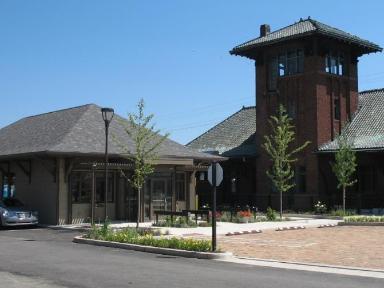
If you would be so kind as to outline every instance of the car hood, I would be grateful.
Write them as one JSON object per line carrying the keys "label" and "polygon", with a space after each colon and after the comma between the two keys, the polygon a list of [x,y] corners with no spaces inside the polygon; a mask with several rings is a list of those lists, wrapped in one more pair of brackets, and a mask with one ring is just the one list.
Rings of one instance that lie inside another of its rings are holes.
{"label": "car hood", "polygon": [[17,212],[32,212],[32,210],[27,207],[4,207],[6,208],[2,208],[8,211]]}

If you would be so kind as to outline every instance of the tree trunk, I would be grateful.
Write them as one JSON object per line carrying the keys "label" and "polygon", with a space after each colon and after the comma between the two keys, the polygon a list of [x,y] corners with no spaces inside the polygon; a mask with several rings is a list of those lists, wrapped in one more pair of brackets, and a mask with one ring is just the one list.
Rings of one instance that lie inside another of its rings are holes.
{"label": "tree trunk", "polygon": [[343,211],[345,216],[346,207],[346,203],[345,205],[346,199],[346,188],[347,187],[343,186]]}
{"label": "tree trunk", "polygon": [[282,220],[283,216],[283,204],[282,191],[280,191],[280,220]]}
{"label": "tree trunk", "polygon": [[140,204],[141,188],[139,188],[137,192],[137,218],[136,229],[140,228],[139,227],[140,220],[141,208],[140,210],[141,205]]}

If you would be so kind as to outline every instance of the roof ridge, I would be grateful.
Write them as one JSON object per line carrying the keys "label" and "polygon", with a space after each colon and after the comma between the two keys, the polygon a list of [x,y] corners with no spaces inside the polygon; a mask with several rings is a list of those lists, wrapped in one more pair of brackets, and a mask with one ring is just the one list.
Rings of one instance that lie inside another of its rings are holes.
{"label": "roof ridge", "polygon": [[229,54],[243,56],[253,59],[247,53],[248,50],[259,47],[265,46],[295,38],[301,38],[313,34],[318,34],[333,38],[339,41],[346,41],[353,45],[357,45],[362,47],[364,54],[375,52],[381,52],[383,49],[378,45],[370,41],[348,32],[308,17],[307,19],[300,18],[299,21],[271,32],[263,36],[257,37],[234,47]]}
{"label": "roof ridge", "polygon": [[239,111],[249,109],[256,108],[256,105],[246,106],[243,105],[241,110]]}
{"label": "roof ridge", "polygon": [[[51,150],[54,150],[54,148],[60,145],[66,137],[70,134],[80,121],[83,117],[85,113],[89,111],[89,109],[93,106],[98,106],[94,104],[88,104],[86,105],[82,105],[77,107],[73,107],[73,108],[58,110],[60,111],[65,110],[69,110],[75,108],[83,107],[88,106],[81,114],[81,115],[75,122],[68,130],[66,133],[64,133],[60,139],[57,140],[55,144],[51,145]],[[48,114],[50,113],[45,113]],[[56,112],[58,112],[57,110]]]}
{"label": "roof ridge", "polygon": [[27,116],[20,119],[20,120],[30,118],[36,117],[49,114],[60,112],[73,109],[76,109],[87,106],[99,106],[93,103],[87,103],[89,104],[85,104],[77,106],[66,108],[56,110],[48,112],[46,112],[38,114]]}
{"label": "roof ridge", "polygon": [[[300,18],[300,20],[289,25],[278,29],[271,32],[264,36],[261,36],[257,37],[245,42],[238,45],[234,47],[231,51],[232,51],[237,48],[241,48],[240,47],[247,44],[248,43],[255,41],[257,39],[263,38],[268,36],[269,35],[276,33],[282,30],[298,24],[299,23],[305,22],[311,20],[310,18],[308,19],[304,19]],[[316,25],[315,28],[317,29]],[[311,23],[313,24],[312,21]]]}
{"label": "roof ridge", "polygon": [[242,108],[229,116],[223,120],[212,127],[202,134],[192,140],[186,144],[184,145],[186,146],[190,145],[190,144],[196,140],[197,140],[207,134],[214,129],[214,128],[227,121],[231,118],[238,114],[242,111],[247,109],[256,108],[256,106],[249,106],[247,107],[243,106]]}
{"label": "roof ridge", "polygon": [[[318,31],[329,34],[333,34],[332,35],[341,37],[341,35],[342,34],[347,34],[350,38],[362,40],[373,45],[377,46],[379,46],[374,43],[368,40],[362,38],[347,31],[341,29],[322,22],[318,21],[314,19],[309,18],[308,20],[315,26]],[[321,27],[320,28],[321,24],[322,26],[326,26],[328,29],[330,28],[339,32],[340,34],[340,35],[337,35],[337,33],[332,33],[334,32],[327,31]]]}
{"label": "roof ridge", "polygon": [[373,92],[384,91],[384,87],[382,88],[375,88],[373,89],[365,90],[358,92],[359,96],[361,94],[371,93]]}

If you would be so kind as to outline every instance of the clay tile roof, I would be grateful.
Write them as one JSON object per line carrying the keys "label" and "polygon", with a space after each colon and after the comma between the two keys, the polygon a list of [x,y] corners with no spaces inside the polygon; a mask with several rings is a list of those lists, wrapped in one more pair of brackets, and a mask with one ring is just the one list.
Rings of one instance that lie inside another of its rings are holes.
{"label": "clay tile roof", "polygon": [[202,152],[218,153],[220,155],[227,157],[256,156],[255,139],[254,135],[256,131],[256,109],[255,105],[250,107],[243,107],[243,108],[190,142],[187,146]]}
{"label": "clay tile roof", "polygon": [[[344,128],[342,133],[345,133],[347,137],[353,146],[354,149],[359,150],[384,150],[384,88],[382,89],[378,89],[360,92],[359,95],[359,106],[350,124]],[[319,147],[320,152],[334,151],[338,148],[337,141],[334,140],[324,144]]]}
{"label": "clay tile roof", "polygon": [[233,48],[229,53],[236,55],[246,56],[246,51],[259,47],[268,45],[283,41],[302,37],[315,34],[323,35],[329,37],[348,42],[360,46],[370,52],[375,52],[382,51],[382,48],[378,45],[333,27],[315,20],[308,18],[309,19],[301,20],[293,24],[270,33],[265,36],[256,38],[239,45]]}

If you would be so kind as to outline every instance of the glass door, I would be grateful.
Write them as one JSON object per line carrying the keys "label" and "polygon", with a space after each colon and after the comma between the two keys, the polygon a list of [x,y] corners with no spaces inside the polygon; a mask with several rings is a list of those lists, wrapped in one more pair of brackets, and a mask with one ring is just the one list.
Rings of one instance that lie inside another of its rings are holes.
{"label": "glass door", "polygon": [[128,181],[124,181],[125,183],[125,202],[124,200],[125,206],[125,210],[124,212],[126,220],[131,221],[136,221],[137,217],[137,193],[131,186]]}
{"label": "glass door", "polygon": [[151,180],[151,206],[152,218],[154,214],[154,211],[163,211],[168,210],[168,211],[172,210],[172,199],[171,186],[168,182],[167,179],[156,179],[156,178]]}

